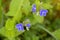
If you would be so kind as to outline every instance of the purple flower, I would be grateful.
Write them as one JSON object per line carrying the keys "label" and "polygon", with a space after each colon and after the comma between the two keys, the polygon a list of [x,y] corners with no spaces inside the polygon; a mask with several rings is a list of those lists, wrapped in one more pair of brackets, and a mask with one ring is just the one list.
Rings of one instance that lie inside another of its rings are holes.
{"label": "purple flower", "polygon": [[34,3],[32,6],[32,12],[36,12],[36,5]]}
{"label": "purple flower", "polygon": [[40,16],[46,16],[46,15],[48,11],[49,10],[41,9],[40,12]]}
{"label": "purple flower", "polygon": [[21,23],[19,24],[17,24],[16,27],[19,31],[24,30],[23,24]]}
{"label": "purple flower", "polygon": [[26,24],[26,27],[30,28],[31,24]]}

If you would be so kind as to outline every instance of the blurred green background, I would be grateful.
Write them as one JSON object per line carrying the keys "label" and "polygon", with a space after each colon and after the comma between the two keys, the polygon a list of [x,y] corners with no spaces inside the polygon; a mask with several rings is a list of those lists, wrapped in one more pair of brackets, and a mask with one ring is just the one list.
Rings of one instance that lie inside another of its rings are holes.
{"label": "blurred green background", "polygon": [[[0,40],[60,40],[60,0],[0,0]],[[23,23],[24,21],[24,24],[29,23],[31,23],[31,26],[29,30],[28,31],[25,27],[25,31],[23,32],[20,31],[19,33],[17,29],[16,31],[15,25],[18,23],[22,23],[21,22]],[[36,13],[38,13],[41,8],[47,9],[48,11],[47,16],[43,17],[45,16],[40,16],[38,15],[37,17]],[[35,14],[33,14],[32,10],[31,12],[32,6],[32,4],[36,4],[36,6],[37,10]],[[29,19],[29,21],[25,20],[28,19]],[[7,30],[10,29],[12,30]]]}

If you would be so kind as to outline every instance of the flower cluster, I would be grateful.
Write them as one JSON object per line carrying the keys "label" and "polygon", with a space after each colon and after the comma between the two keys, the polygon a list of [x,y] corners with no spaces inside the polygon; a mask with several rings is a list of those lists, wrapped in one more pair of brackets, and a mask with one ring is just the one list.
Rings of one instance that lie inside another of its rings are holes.
{"label": "flower cluster", "polygon": [[[41,9],[39,12],[41,17],[42,16],[46,16],[46,15],[48,12],[48,10],[44,9]],[[36,12],[36,5],[34,3],[32,7],[32,12]]]}
{"label": "flower cluster", "polygon": [[[41,9],[39,12],[40,16],[46,16],[46,13],[48,13],[48,10],[44,9]],[[18,30],[24,30],[24,26],[21,22],[20,24],[17,24],[16,27]],[[32,12],[36,12],[36,5],[34,3],[32,7]],[[27,24],[25,25],[27,29],[29,29],[31,25],[29,24]]]}
{"label": "flower cluster", "polygon": [[[23,31],[24,29],[24,27],[22,23],[18,24],[17,23],[16,27],[19,31]],[[26,24],[26,27],[29,29],[31,25],[30,24]]]}

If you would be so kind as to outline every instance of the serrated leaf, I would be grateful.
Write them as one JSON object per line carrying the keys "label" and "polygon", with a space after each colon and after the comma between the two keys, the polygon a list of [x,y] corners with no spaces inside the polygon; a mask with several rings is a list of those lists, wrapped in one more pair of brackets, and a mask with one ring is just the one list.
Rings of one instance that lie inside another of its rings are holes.
{"label": "serrated leaf", "polygon": [[15,32],[14,28],[15,22],[13,19],[11,22],[11,19],[9,19],[6,21],[5,28],[5,33],[6,37],[15,37]]}

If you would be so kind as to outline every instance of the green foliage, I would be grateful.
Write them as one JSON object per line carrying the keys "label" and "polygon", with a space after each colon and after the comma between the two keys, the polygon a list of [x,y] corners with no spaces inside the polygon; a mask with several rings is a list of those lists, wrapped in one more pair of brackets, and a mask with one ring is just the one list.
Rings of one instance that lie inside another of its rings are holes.
{"label": "green foliage", "polygon": [[44,9],[51,9],[52,7],[53,6],[49,3],[43,3],[42,6]]}
{"label": "green foliage", "polygon": [[[33,15],[35,19],[38,23],[43,23],[44,19],[44,17],[42,15],[41,17],[38,11],[37,13]],[[38,15],[37,16],[37,14],[38,14]]]}
{"label": "green foliage", "polygon": [[[20,15],[21,13],[20,14],[21,8],[23,4],[23,0],[12,0],[10,5],[9,12],[8,11],[7,16],[15,16],[15,15],[19,13]],[[17,15],[17,16],[18,16],[19,15]]]}
{"label": "green foliage", "polygon": [[[5,29],[1,29],[1,31],[4,30],[6,31],[4,35],[9,38],[14,38],[16,36],[15,31],[16,33],[15,28],[16,21],[18,21],[20,20],[22,15],[21,10],[21,6],[23,2],[23,0],[16,0],[18,1],[12,0],[11,4],[10,5],[10,11],[8,13],[9,15],[7,16],[13,16],[13,19],[9,19],[7,20],[5,25]],[[17,3],[16,4],[16,2],[17,2]],[[18,15],[19,15],[19,16],[18,17]],[[19,20],[17,20],[17,19],[18,19]],[[3,33],[4,33],[4,32],[3,31]]]}
{"label": "green foliage", "polygon": [[23,3],[22,8],[23,14],[24,12],[26,16],[27,15],[31,12],[31,8],[29,0],[25,0]]}
{"label": "green foliage", "polygon": [[[24,40],[39,40],[39,37],[35,35],[32,33],[30,32],[32,31],[26,31],[24,34]],[[32,35],[32,36],[31,37],[31,35]]]}
{"label": "green foliage", "polygon": [[[2,10],[0,6],[0,19],[2,19]],[[3,20],[0,20],[0,27],[1,25],[2,22],[1,21]]]}
{"label": "green foliage", "polygon": [[2,0],[0,0],[0,27],[4,26],[3,25],[3,12],[1,4],[2,4]]}
{"label": "green foliage", "polygon": [[54,32],[52,33],[56,36],[57,40],[60,40],[60,29],[59,29]]}
{"label": "green foliage", "polygon": [[[51,0],[14,0],[4,2],[6,1],[3,2],[7,3],[5,2],[11,3],[7,5],[8,6],[9,5],[9,7],[7,9],[9,9],[8,12],[5,13],[6,9],[6,8],[3,8],[6,6],[4,3],[5,6],[2,6],[3,3],[2,0],[0,0],[0,28],[1,26],[0,30],[0,34],[4,36],[5,37],[7,38],[3,40],[60,40],[60,35],[59,37],[60,31],[60,10],[57,9],[60,9],[60,7],[57,6],[60,6],[58,2],[56,8],[53,7],[55,6],[50,4],[52,3]],[[46,17],[42,16],[40,16],[39,12],[41,8],[46,9],[48,9],[48,12]],[[24,25],[24,31],[18,31],[16,28],[16,24],[20,24],[18,23],[23,23]],[[32,12],[32,4],[36,4],[36,9],[37,9],[35,13]],[[30,23],[31,25],[30,29],[28,30],[27,30],[25,25],[26,23]],[[55,11],[57,15],[54,15]],[[4,22],[3,20],[4,18]]]}

